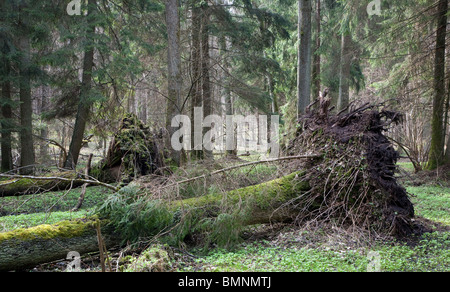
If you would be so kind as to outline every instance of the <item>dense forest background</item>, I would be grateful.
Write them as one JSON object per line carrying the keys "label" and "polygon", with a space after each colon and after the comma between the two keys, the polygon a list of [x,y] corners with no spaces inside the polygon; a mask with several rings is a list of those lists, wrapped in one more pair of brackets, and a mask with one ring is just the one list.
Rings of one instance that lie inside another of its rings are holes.
{"label": "dense forest background", "polygon": [[[93,151],[95,160],[106,155],[110,139],[117,130],[122,119],[131,112],[154,132],[166,137],[173,133],[170,120],[177,114],[194,115],[194,107],[203,106],[203,116],[214,114],[222,116],[236,114],[277,114],[281,116],[281,146],[295,133],[298,117],[326,90],[337,113],[357,104],[387,102],[392,109],[405,113],[403,123],[388,134],[399,148],[413,163],[417,171],[425,167],[432,169],[450,161],[449,107],[450,91],[448,4],[446,0],[414,0],[376,1],[336,0],[276,0],[212,0],[208,1],[174,0],[110,0],[66,1],[54,0],[2,0],[0,20],[1,150],[1,172],[17,171],[21,174],[38,174],[50,166],[73,168]],[[206,150],[183,153],[171,151],[166,158],[175,165],[181,165],[190,159],[213,159],[213,155]]]}

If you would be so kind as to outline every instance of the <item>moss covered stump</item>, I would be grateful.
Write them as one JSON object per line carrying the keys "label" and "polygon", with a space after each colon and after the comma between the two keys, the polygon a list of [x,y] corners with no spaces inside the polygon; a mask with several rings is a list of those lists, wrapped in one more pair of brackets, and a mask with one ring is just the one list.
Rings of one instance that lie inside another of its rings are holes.
{"label": "moss covered stump", "polygon": [[128,182],[140,176],[151,174],[164,167],[164,162],[163,153],[159,141],[161,138],[159,134],[152,132],[150,128],[142,123],[137,116],[128,113],[122,120],[118,129],[114,135],[110,144],[106,157],[96,165],[92,167],[90,175],[104,182],[112,182],[121,181]]}

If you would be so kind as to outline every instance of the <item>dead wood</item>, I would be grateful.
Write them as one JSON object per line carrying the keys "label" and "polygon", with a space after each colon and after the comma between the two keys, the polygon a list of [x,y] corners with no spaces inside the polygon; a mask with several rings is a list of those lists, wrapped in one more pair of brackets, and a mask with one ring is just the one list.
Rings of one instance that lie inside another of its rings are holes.
{"label": "dead wood", "polygon": [[312,153],[322,153],[322,158],[314,161],[314,164],[299,166],[309,169],[308,175],[312,186],[312,196],[322,202],[320,207],[310,214],[299,214],[298,222],[314,218],[318,220],[331,220],[344,224],[354,225],[378,232],[382,232],[401,236],[410,234],[416,231],[413,223],[414,209],[405,189],[399,185],[395,176],[396,168],[396,163],[400,156],[384,133],[390,125],[402,122],[402,114],[389,110],[382,104],[377,105],[365,104],[359,107],[351,107],[334,115],[328,112],[328,102],[321,102],[321,107],[309,111],[299,121],[301,126],[288,148],[288,155],[297,155],[306,151]]}
{"label": "dead wood", "polygon": [[64,190],[68,188],[77,187],[87,183],[88,184],[102,186],[117,192],[119,188],[106,183],[101,182],[95,179],[91,179],[82,178],[81,174],[71,171],[65,171],[67,172],[53,173],[49,176],[28,176],[18,175],[0,174],[0,178],[6,178],[7,180],[0,182],[0,197],[19,196],[46,191]]}
{"label": "dead wood", "polygon": [[143,175],[147,175],[152,174],[164,168],[164,154],[159,142],[162,137],[157,133],[152,132],[149,127],[143,124],[135,115],[130,114],[121,120],[119,129],[114,135],[110,144],[106,157],[93,167],[90,174],[101,181],[108,182],[119,182],[117,181],[129,182]]}

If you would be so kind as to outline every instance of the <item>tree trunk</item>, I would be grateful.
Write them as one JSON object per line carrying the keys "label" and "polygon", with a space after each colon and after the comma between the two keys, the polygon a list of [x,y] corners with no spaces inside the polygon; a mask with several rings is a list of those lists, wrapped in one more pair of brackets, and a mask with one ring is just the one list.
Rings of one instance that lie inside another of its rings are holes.
{"label": "tree trunk", "polygon": [[[181,114],[181,108],[182,104],[181,97],[181,89],[182,85],[181,70],[180,41],[180,21],[178,9],[178,0],[166,0],[166,20],[168,39],[168,88],[167,111],[167,116],[166,125],[169,132],[169,137],[171,137],[175,131],[171,124],[174,117]],[[176,165],[180,166],[181,160],[181,151],[177,151],[170,147],[172,158]]]}
{"label": "tree trunk", "polygon": [[169,209],[175,212],[180,208],[187,210],[192,209],[197,209],[208,208],[208,216],[218,216],[225,206],[245,206],[246,203],[250,203],[251,208],[249,217],[245,218],[243,224],[248,225],[281,222],[294,219],[303,206],[296,206],[300,209],[290,207],[288,202],[296,198],[310,189],[308,181],[299,180],[300,173],[296,172],[284,177],[260,184],[230,191],[225,196],[220,193],[211,194],[195,198],[192,198],[179,201],[172,201],[169,205]]}
{"label": "tree trunk", "polygon": [[321,1],[317,0],[316,17],[316,40],[313,64],[312,72],[313,86],[313,100],[317,99],[320,95],[321,83],[320,75],[321,71],[321,57],[319,52],[321,44],[320,34],[321,32]]}
{"label": "tree trunk", "polygon": [[[39,154],[41,163],[45,165],[49,165],[50,157],[48,151],[48,144],[46,141],[48,138],[48,126],[44,124],[41,129],[40,132],[40,138],[41,136],[42,140],[40,143],[40,152]],[[47,107],[48,101],[48,90],[52,90],[48,87],[43,85],[42,90],[40,108],[39,112],[41,116],[45,111]]]}
{"label": "tree trunk", "polygon": [[447,18],[448,0],[440,0],[438,6],[438,11],[435,54],[434,75],[434,89],[433,108],[431,126],[431,140],[429,158],[427,168],[433,170],[444,163],[444,140],[445,138],[443,121],[444,113],[445,91],[445,56],[446,34]]}
{"label": "tree trunk", "polygon": [[[0,234],[0,271],[5,271],[29,268],[39,264],[61,259],[64,259],[69,251],[75,251],[81,254],[98,250],[95,228],[99,222],[94,220],[77,220],[63,222],[52,225],[44,225],[26,229],[21,229]],[[178,201],[167,202],[167,209],[175,214],[180,212],[180,209],[186,210],[193,209],[208,209],[208,216],[218,216],[221,210],[220,206],[231,206],[244,205],[247,201],[251,207],[250,214],[242,223],[246,225],[275,222],[281,222],[295,218],[295,210],[283,208],[285,204],[309,190],[309,182],[297,180],[298,173],[294,173],[285,177],[261,184],[231,191],[225,196],[221,194],[214,194]],[[119,245],[123,239],[116,237],[111,229],[103,225],[101,232],[105,237],[106,246],[110,248]],[[174,216],[174,225],[178,219],[180,217]]]}
{"label": "tree trunk", "polygon": [[446,164],[450,164],[450,133],[447,138],[446,150],[445,161]]}
{"label": "tree trunk", "polygon": [[[445,121],[444,127],[447,129],[449,121],[450,102],[450,79],[448,80],[447,97],[446,107],[445,114],[446,112]],[[449,131],[447,139],[446,150],[445,158],[445,162],[446,164],[450,164],[450,131]]]}
{"label": "tree trunk", "polygon": [[311,35],[311,17],[312,11],[311,0],[298,0],[298,38],[299,42],[298,53],[298,68],[297,88],[298,108],[297,113],[298,117],[305,113],[306,108],[310,104],[311,86],[311,46],[312,42]]}
{"label": "tree trunk", "polygon": [[149,101],[149,98],[150,92],[144,92],[140,100],[140,118],[143,123],[143,124],[147,124],[148,120],[148,115],[147,108],[149,104],[148,99]]}
{"label": "tree trunk", "polygon": [[[191,57],[192,85],[190,97],[191,97],[191,121],[195,121],[195,113],[194,108],[202,106],[201,87],[201,78],[202,74],[201,69],[201,40],[200,36],[201,32],[201,25],[202,19],[201,10],[198,5],[194,0],[192,3],[192,24],[191,28],[192,32]],[[201,150],[201,145],[195,145],[195,123],[191,122],[191,159],[203,159],[203,151]],[[197,149],[198,146],[200,149]]]}
{"label": "tree trunk", "polygon": [[[89,185],[88,183],[84,183],[82,186],[81,192],[77,203],[75,207],[71,210],[73,212],[78,211],[81,207],[84,201],[87,188]],[[85,170],[85,172],[84,173],[87,178],[91,170],[91,165],[93,156],[92,152],[89,156]]]}
{"label": "tree trunk", "polygon": [[71,143],[69,147],[69,151],[65,162],[64,167],[68,169],[74,169],[76,167],[81,149],[87,122],[89,115],[91,103],[90,96],[92,77],[92,73],[94,62],[94,48],[93,39],[95,32],[95,18],[94,16],[96,8],[96,0],[89,0],[88,5],[88,27],[86,33],[86,42],[83,66],[82,84],[81,85],[79,101],[75,124],[73,131]]}
{"label": "tree trunk", "polygon": [[[11,84],[10,77],[11,65],[7,57],[10,50],[5,35],[0,38],[0,51],[2,54],[0,60],[0,69],[2,81],[0,85],[2,93],[1,98],[1,114],[2,114],[0,126],[1,126],[1,163],[0,172],[7,172],[13,169],[12,150],[12,113]],[[7,8],[3,0],[0,4],[0,10],[7,11]],[[4,23],[6,19],[3,16],[0,20],[0,25]]]}
{"label": "tree trunk", "polygon": [[[11,103],[12,105],[11,92],[11,84],[8,79],[10,75],[10,65],[7,59],[2,57],[3,67],[3,71],[5,80],[2,82],[1,87],[2,92],[1,99],[1,111],[2,115],[1,122],[1,172],[7,172],[13,169],[12,152],[12,110]],[[3,49],[5,48],[0,48],[4,54],[8,53]]]}
{"label": "tree trunk", "polygon": [[339,112],[344,109],[348,106],[349,102],[349,84],[350,78],[351,58],[352,60],[351,51],[351,47],[352,39],[350,34],[344,33],[341,37],[341,57],[339,77],[339,92],[337,108]]}
{"label": "tree trunk", "polygon": [[63,190],[71,187],[75,188],[83,184],[81,182],[71,181],[70,180],[76,180],[78,176],[75,172],[67,171],[69,172],[55,173],[51,174],[51,176],[64,178],[69,180],[69,181],[60,181],[56,179],[53,180],[21,178],[12,178],[8,180],[0,182],[0,197],[4,197],[19,196],[25,195],[32,194],[44,191],[50,191]]}
{"label": "tree trunk", "polygon": [[21,32],[19,39],[19,45],[21,56],[19,69],[20,77],[20,125],[21,127],[19,132],[20,146],[20,168],[19,172],[23,175],[28,175],[34,172],[35,157],[32,130],[32,113],[33,115],[32,107],[31,84],[30,78],[31,54],[30,40],[28,32],[27,15],[25,11],[27,9],[27,5],[24,0],[20,5],[19,9],[22,13],[20,15],[19,25]]}
{"label": "tree trunk", "polygon": [[[226,36],[221,36],[219,41],[221,58],[223,59],[224,74],[222,74],[222,81],[223,85],[222,89],[222,93],[225,110],[225,116],[229,116],[233,115],[233,105],[230,87],[229,80],[228,71],[231,67],[229,62],[227,58],[227,40]],[[236,158],[238,154],[233,149],[234,149],[233,145],[225,145],[225,153],[227,157]],[[227,132],[226,137],[229,135],[234,137],[235,133],[234,132],[234,127],[231,129],[226,129]]]}
{"label": "tree trunk", "polygon": [[[207,3],[201,6],[203,15],[202,19],[201,36],[201,56],[202,88],[203,110],[203,118],[204,118],[212,114],[212,94],[209,69],[210,63],[210,59],[209,32],[209,24],[210,20],[209,11],[209,7]],[[210,160],[214,159],[212,151],[205,149],[203,144],[203,154],[204,158]],[[207,128],[203,128],[203,136],[208,130]]]}

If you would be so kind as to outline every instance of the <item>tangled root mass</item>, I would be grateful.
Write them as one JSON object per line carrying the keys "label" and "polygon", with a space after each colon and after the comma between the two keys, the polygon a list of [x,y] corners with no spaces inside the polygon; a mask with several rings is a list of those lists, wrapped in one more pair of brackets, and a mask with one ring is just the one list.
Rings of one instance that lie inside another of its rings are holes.
{"label": "tangled root mass", "polygon": [[414,222],[414,208],[404,187],[399,185],[395,176],[396,165],[399,155],[388,138],[384,134],[390,125],[402,122],[402,117],[400,113],[384,109],[381,105],[371,105],[367,104],[349,111],[336,114],[331,114],[327,107],[328,103],[322,103],[319,107],[308,111],[299,121],[299,127],[296,137],[291,142],[288,148],[289,154],[294,155],[304,152],[318,154],[320,158],[301,166],[309,169],[306,179],[310,181],[312,188],[309,194],[300,198],[301,206],[308,206],[308,212],[301,212],[296,219],[300,221],[313,219],[320,220],[330,220],[396,236],[405,236],[415,232]]}

